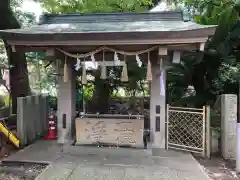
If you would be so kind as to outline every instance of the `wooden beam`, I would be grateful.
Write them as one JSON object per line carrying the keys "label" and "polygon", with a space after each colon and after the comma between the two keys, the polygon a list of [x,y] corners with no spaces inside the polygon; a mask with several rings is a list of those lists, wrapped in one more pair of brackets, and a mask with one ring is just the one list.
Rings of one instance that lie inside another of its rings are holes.
{"label": "wooden beam", "polygon": [[51,57],[54,56],[54,48],[50,48],[46,50],[46,55]]}
{"label": "wooden beam", "polygon": [[50,46],[48,47],[56,46],[60,46],[65,45],[69,46],[82,45],[86,46],[89,45],[95,45],[102,46],[107,45],[105,46],[112,45],[139,45],[143,44],[147,45],[147,44],[151,45],[155,44],[163,45],[180,44],[199,43],[204,43],[207,41],[208,37],[198,37],[196,38],[177,38],[179,39],[174,38],[170,38],[162,39],[164,38],[158,39],[135,39],[131,40],[127,39],[119,40],[85,40],[81,41],[77,40],[63,41],[15,41],[17,40],[13,41],[12,40],[6,41],[11,45],[16,45],[35,46]]}
{"label": "wooden beam", "polygon": [[168,54],[167,49],[168,51],[167,47],[159,47],[158,51],[158,55],[165,56]]}

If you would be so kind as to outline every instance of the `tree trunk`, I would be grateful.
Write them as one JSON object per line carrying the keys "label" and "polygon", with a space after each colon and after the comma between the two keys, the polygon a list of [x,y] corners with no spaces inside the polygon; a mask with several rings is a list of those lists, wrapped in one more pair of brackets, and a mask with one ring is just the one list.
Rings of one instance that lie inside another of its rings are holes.
{"label": "tree trunk", "polygon": [[26,96],[30,94],[29,82],[28,75],[27,63],[26,61],[25,54],[22,52],[12,52],[11,48],[9,45],[5,45],[7,51],[9,64],[10,66],[10,85],[12,101],[12,113],[16,113],[17,111],[17,98]]}
{"label": "tree trunk", "polygon": [[95,89],[93,95],[93,100],[94,104],[93,113],[97,113],[104,114],[108,113],[109,102],[110,94],[110,85],[108,81],[104,80],[103,81],[100,77],[101,72],[99,68],[98,70],[94,72],[95,82]]}
{"label": "tree trunk", "polygon": [[97,84],[95,88],[94,96],[95,104],[95,113],[98,112],[101,114],[106,114],[108,113],[109,99],[109,92],[110,94],[109,88],[109,84],[107,82],[103,82],[103,81],[104,80],[100,80],[98,81],[102,81],[102,82]]}
{"label": "tree trunk", "polygon": [[[12,101],[12,113],[16,113],[17,111],[17,97],[21,97],[29,95],[30,91],[29,84],[28,75],[27,64],[24,52],[12,52],[12,49],[10,45],[9,46],[5,40],[4,42],[8,57],[8,61],[10,66],[10,86]],[[8,29],[16,29],[20,28],[20,25],[13,13],[10,7],[10,0],[1,0],[0,7],[0,16],[3,17],[0,22],[0,28],[1,30]]]}

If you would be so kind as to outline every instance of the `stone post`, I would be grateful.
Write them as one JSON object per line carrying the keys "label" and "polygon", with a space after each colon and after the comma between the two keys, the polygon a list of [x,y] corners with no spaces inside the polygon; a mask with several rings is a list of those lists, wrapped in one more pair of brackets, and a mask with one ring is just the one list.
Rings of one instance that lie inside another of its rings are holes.
{"label": "stone post", "polygon": [[49,102],[49,96],[47,95],[43,95],[43,97],[42,95],[40,99],[41,101],[41,108],[40,106],[41,110],[42,123],[42,127],[43,129],[42,134],[43,136],[47,135],[48,129],[48,118]]}
{"label": "stone post", "polygon": [[37,96],[33,96],[34,100],[34,103],[36,107],[35,106],[36,110],[35,108],[36,112],[35,113],[36,115],[35,130],[36,136],[39,137],[42,135],[42,117],[40,107],[41,106],[40,101],[41,95],[35,95]]}
{"label": "stone post", "polygon": [[237,114],[237,95],[231,94],[225,94],[221,96],[221,148],[222,156],[226,159],[235,159],[236,157],[236,134]]}
{"label": "stone post", "polygon": [[21,145],[22,146],[27,144],[27,130],[25,124],[27,123],[24,123],[25,115],[24,117],[25,113],[24,111],[24,107],[26,104],[26,98],[22,97],[18,97],[20,98],[17,98],[17,134],[20,141]]}
{"label": "stone post", "polygon": [[[76,111],[75,96],[76,82],[75,84],[76,79],[73,67],[71,63],[72,62],[70,59],[67,61],[68,71],[68,81],[66,82],[63,81],[63,62],[59,65],[58,70],[58,75],[59,73],[58,80],[58,109],[57,113],[58,123],[58,142],[62,144],[63,143],[69,141],[67,140],[72,140],[72,133],[73,135],[72,129],[75,117]],[[66,128],[64,131],[63,126],[63,118],[66,114]]]}
{"label": "stone post", "polygon": [[236,172],[239,173],[240,173],[240,123],[237,123],[237,127],[236,134],[237,138],[236,136]]}
{"label": "stone post", "polygon": [[165,118],[166,110],[166,95],[165,97],[166,91],[166,72],[164,68],[164,66],[163,65],[161,70],[160,67],[160,63],[158,60],[158,56],[156,53],[155,58],[151,58],[152,60],[152,79],[150,95],[150,123],[152,138],[152,155],[159,155],[159,150],[161,149],[165,149],[165,124],[166,116]]}

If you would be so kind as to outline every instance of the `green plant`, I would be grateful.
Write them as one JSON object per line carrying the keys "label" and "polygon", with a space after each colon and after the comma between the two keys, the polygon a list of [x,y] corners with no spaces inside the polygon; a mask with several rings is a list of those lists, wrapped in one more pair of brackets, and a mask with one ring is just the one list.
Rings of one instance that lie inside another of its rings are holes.
{"label": "green plant", "polygon": [[49,98],[49,108],[55,110],[56,112],[57,108],[57,97],[51,96]]}

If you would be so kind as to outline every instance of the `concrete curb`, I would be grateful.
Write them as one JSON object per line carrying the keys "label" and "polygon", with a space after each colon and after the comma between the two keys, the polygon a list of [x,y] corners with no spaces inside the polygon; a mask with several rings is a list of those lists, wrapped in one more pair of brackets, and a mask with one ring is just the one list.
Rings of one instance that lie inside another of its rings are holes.
{"label": "concrete curb", "polygon": [[38,164],[42,165],[46,165],[46,166],[40,174],[39,173],[35,179],[37,179],[40,175],[48,170],[51,166],[48,162],[44,162],[28,161],[1,161],[1,165],[6,166],[13,166],[20,165],[18,166],[23,165],[27,165],[25,164],[29,165],[27,164],[34,165],[40,165]]}
{"label": "concrete curb", "polygon": [[35,165],[39,164],[48,165],[52,162],[44,161],[34,161],[28,160],[20,161],[8,160],[4,160],[0,162],[4,165],[9,165],[14,164],[15,165],[20,164],[18,165],[25,164],[37,164]]}
{"label": "concrete curb", "polygon": [[196,160],[192,154],[190,154],[192,159],[195,161],[200,170],[208,180],[212,180],[211,179],[208,174],[205,170],[205,168]]}

